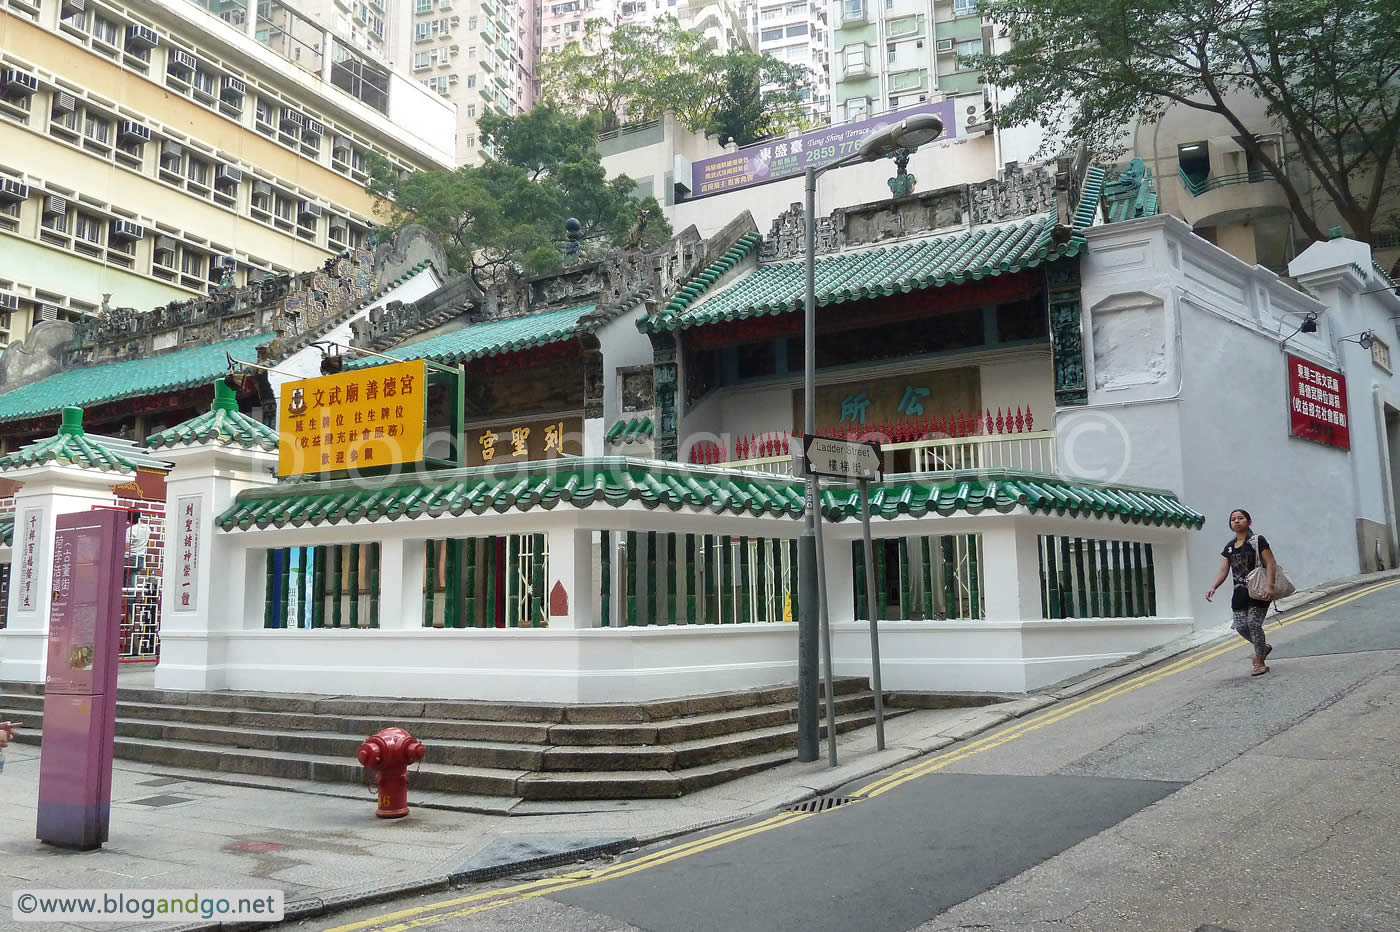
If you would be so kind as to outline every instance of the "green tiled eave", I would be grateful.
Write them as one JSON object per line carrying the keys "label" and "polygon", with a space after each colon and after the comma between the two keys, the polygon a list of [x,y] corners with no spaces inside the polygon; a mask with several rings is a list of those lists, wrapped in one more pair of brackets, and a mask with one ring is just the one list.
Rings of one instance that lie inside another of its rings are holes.
{"label": "green tiled eave", "polygon": [[[424,359],[447,365],[451,365],[493,355],[515,352],[566,340],[595,328],[598,324],[580,320],[597,309],[595,304],[588,304],[565,309],[504,319],[480,321],[420,342],[387,350],[384,354],[402,360]],[[350,363],[351,368],[383,364],[383,359],[365,358]]]}
{"label": "green tiled eave", "polygon": [[215,382],[215,399],[210,411],[148,438],[147,445],[153,448],[168,448],[213,442],[238,446],[248,449],[258,448],[267,451],[276,451],[278,447],[278,435],[276,431],[239,411],[234,393],[221,378]]}
{"label": "green tiled eave", "polygon": [[616,444],[623,444],[642,441],[653,436],[654,430],[654,424],[649,417],[628,419],[624,418],[615,423],[606,434],[607,441]]}
{"label": "green tiled eave", "polygon": [[15,519],[14,515],[11,514],[0,517],[0,546],[12,546],[13,542],[13,534]]}
{"label": "green tiled eave", "polygon": [[228,371],[227,354],[242,359],[254,358],[257,346],[272,339],[272,335],[258,335],[134,359],[65,370],[0,395],[0,423],[58,413],[66,405],[90,407],[133,397],[177,391],[211,382]]}
{"label": "green tiled eave", "polygon": [[70,407],[64,409],[62,425],[56,435],[27,445],[14,452],[0,458],[0,472],[45,465],[68,466],[117,472],[136,472],[140,465],[134,457],[129,457],[85,434],[81,426],[82,409]]}
{"label": "green tiled eave", "polygon": [[[1065,243],[1054,244],[1051,235],[1057,221],[1054,213],[1017,223],[916,240],[871,249],[817,257],[815,272],[816,303],[821,306],[888,296],[1013,273],[1079,254],[1087,241],[1076,230]],[[789,261],[763,266],[702,301],[673,310],[674,300],[667,308],[637,322],[643,332],[658,332],[802,310],[805,302],[805,273],[802,261]]]}
{"label": "green tiled eave", "polygon": [[[804,512],[804,486],[795,480],[745,471],[612,457],[568,461],[568,465],[538,463],[453,470],[405,477],[392,484],[368,486],[362,481],[337,481],[244,491],[218,521],[224,530],[330,524],[450,515],[520,512],[566,504],[581,508],[602,504],[618,507],[633,501],[653,509],[798,519]],[[1183,505],[1172,493],[1160,490],[1102,485],[1028,473],[994,471],[934,476],[894,475],[871,490],[873,514],[882,518],[991,511],[1010,512],[1021,506],[1034,513],[1119,519],[1131,523],[1200,528],[1205,516]],[[855,489],[839,488],[823,492],[822,511],[828,520],[839,522],[859,516],[859,495]]]}

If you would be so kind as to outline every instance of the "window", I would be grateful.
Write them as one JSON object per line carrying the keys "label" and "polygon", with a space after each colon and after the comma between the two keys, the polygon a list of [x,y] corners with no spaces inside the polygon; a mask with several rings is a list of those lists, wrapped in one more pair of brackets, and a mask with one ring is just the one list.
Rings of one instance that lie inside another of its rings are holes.
{"label": "window", "polygon": [[209,96],[217,96],[215,75],[210,72],[196,68],[193,79],[193,84],[195,89]]}
{"label": "window", "polygon": [[802,36],[807,36],[809,27],[805,22],[800,24],[786,26],[786,36],[790,38]]}
{"label": "window", "polygon": [[183,273],[196,276],[203,274],[204,264],[204,259],[203,255],[188,248],[184,248],[181,252],[181,269]]}
{"label": "window", "polygon": [[760,18],[761,22],[771,22],[781,17],[784,11],[782,7],[774,7],[776,8],[765,9],[761,11]]}
{"label": "window", "polygon": [[844,19],[850,21],[857,21],[864,18],[864,0],[843,0],[842,9]]}
{"label": "window", "polygon": [[293,207],[292,199],[279,194],[274,197],[274,212],[277,217],[284,220],[290,220],[292,215]]}
{"label": "window", "polygon": [[465,146],[470,147],[474,147],[476,143],[476,138],[475,134],[464,134],[463,141]]}
{"label": "window", "polygon": [[119,31],[116,24],[98,15],[94,20],[93,38],[112,46],[116,46],[118,42]]}
{"label": "window", "polygon": [[425,52],[418,52],[414,54],[414,61],[413,66],[414,70],[422,70],[428,68],[430,64],[429,53]]}
{"label": "window", "polygon": [[854,98],[845,102],[845,116],[848,121],[852,120],[863,119],[868,111],[869,107],[869,101],[865,98]]}
{"label": "window", "polygon": [[468,59],[475,59],[477,52],[477,46],[469,46],[468,51]]}
{"label": "window", "polygon": [[469,19],[469,30],[477,30],[478,19],[476,16],[470,16]]}
{"label": "window", "polygon": [[431,37],[431,28],[430,23],[415,23],[415,41],[428,41]]}
{"label": "window", "polygon": [[52,125],[62,127],[76,133],[78,131],[79,115],[75,108],[73,111],[66,113],[56,111],[51,114]]}
{"label": "window", "polygon": [[198,185],[207,187],[209,178],[209,165],[191,156],[186,159],[186,175],[190,182]]}
{"label": "window", "polygon": [[78,212],[75,223],[75,236],[79,239],[96,244],[101,244],[101,233],[103,225],[102,221],[95,217]]}
{"label": "window", "polygon": [[477,84],[477,75],[473,74],[468,76],[467,81],[467,88],[475,88]]}
{"label": "window", "polygon": [[866,64],[866,48],[863,43],[847,46],[843,50],[846,70],[849,72],[854,69],[864,68]]}
{"label": "window", "polygon": [[887,43],[886,52],[886,59],[888,64],[894,64],[897,57],[897,47],[895,43]]}
{"label": "window", "polygon": [[977,9],[977,4],[976,0],[953,0],[953,10],[955,15],[967,15],[974,14]]}
{"label": "window", "polygon": [[978,55],[983,52],[983,43],[980,38],[972,40],[958,42],[956,46],[956,51],[959,56],[965,56]]}
{"label": "window", "polygon": [[68,217],[66,213],[58,214],[45,211],[42,217],[41,224],[43,228],[60,233],[66,233],[68,228]]}
{"label": "window", "polygon": [[466,108],[466,113],[467,117],[472,118],[476,117],[476,104],[469,104]]}
{"label": "window", "polygon": [[415,5],[415,14],[420,15],[432,13],[433,8],[433,4],[432,0],[416,0]]}
{"label": "window", "polygon": [[1204,140],[1190,143],[1180,144],[1178,148],[1178,158],[1180,171],[1198,185],[1204,183],[1210,174],[1211,168],[1209,146]]}
{"label": "window", "polygon": [[766,29],[761,31],[760,36],[761,41],[765,42],[772,41],[777,41],[783,39],[783,29],[779,28]]}
{"label": "window", "polygon": [[110,126],[109,121],[88,113],[85,120],[84,135],[98,143],[107,143]]}
{"label": "window", "polygon": [[786,12],[788,16],[800,15],[807,12],[807,3],[789,3],[786,8]]}

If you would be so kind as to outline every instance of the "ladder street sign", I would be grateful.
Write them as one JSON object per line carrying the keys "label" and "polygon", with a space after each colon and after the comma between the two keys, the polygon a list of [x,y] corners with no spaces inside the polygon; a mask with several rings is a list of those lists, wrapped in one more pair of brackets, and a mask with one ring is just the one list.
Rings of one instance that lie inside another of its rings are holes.
{"label": "ladder street sign", "polygon": [[803,443],[806,470],[809,474],[830,478],[850,480],[879,481],[882,475],[882,462],[879,443],[854,441],[804,434]]}

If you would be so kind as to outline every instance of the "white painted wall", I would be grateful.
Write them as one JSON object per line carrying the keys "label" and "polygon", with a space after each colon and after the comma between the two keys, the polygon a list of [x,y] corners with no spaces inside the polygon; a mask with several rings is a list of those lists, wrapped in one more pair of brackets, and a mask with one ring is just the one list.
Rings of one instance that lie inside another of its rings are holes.
{"label": "white painted wall", "polygon": [[1323,315],[1318,334],[1290,340],[1289,347],[1326,366],[1338,365],[1328,346],[1330,310],[1261,268],[1248,266],[1195,236],[1177,218],[1162,216],[1092,229],[1082,269],[1085,359],[1090,404],[1056,412],[1059,467],[1068,474],[1168,488],[1208,518],[1204,534],[1193,536],[1190,551],[1192,611],[1200,626],[1228,620],[1228,602],[1207,605],[1203,596],[1218,571],[1230,510],[1245,507],[1300,587],[1356,572],[1354,481],[1349,454],[1289,436],[1284,357],[1279,345],[1309,310]]}
{"label": "white painted wall", "polygon": [[653,350],[649,338],[637,329],[636,322],[645,313],[644,308],[638,307],[603,326],[597,332],[603,355],[604,389],[604,424],[610,426],[621,416],[619,390],[618,369],[637,366],[653,366]]}

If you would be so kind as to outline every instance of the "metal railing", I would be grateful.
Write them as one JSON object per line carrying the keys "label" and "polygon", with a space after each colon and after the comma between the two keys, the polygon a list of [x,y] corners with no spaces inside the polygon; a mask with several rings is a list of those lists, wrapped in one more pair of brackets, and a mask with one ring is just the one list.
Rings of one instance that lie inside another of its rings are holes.
{"label": "metal railing", "polygon": [[[895,464],[886,463],[892,471],[902,471],[936,473],[980,469],[1010,469],[1049,474],[1057,472],[1055,436],[1053,431],[1036,431],[1017,434],[937,438],[882,444],[882,451],[896,459]],[[788,475],[791,471],[792,455],[788,453],[723,462],[716,465],[768,473]],[[907,465],[900,466],[898,454],[908,451]]]}
{"label": "metal railing", "polygon": [[1223,175],[1210,175],[1201,179],[1194,178],[1186,173],[1184,169],[1178,168],[1178,174],[1184,187],[1193,197],[1198,197],[1213,189],[1232,185],[1274,181],[1274,176],[1268,171],[1259,170]]}

